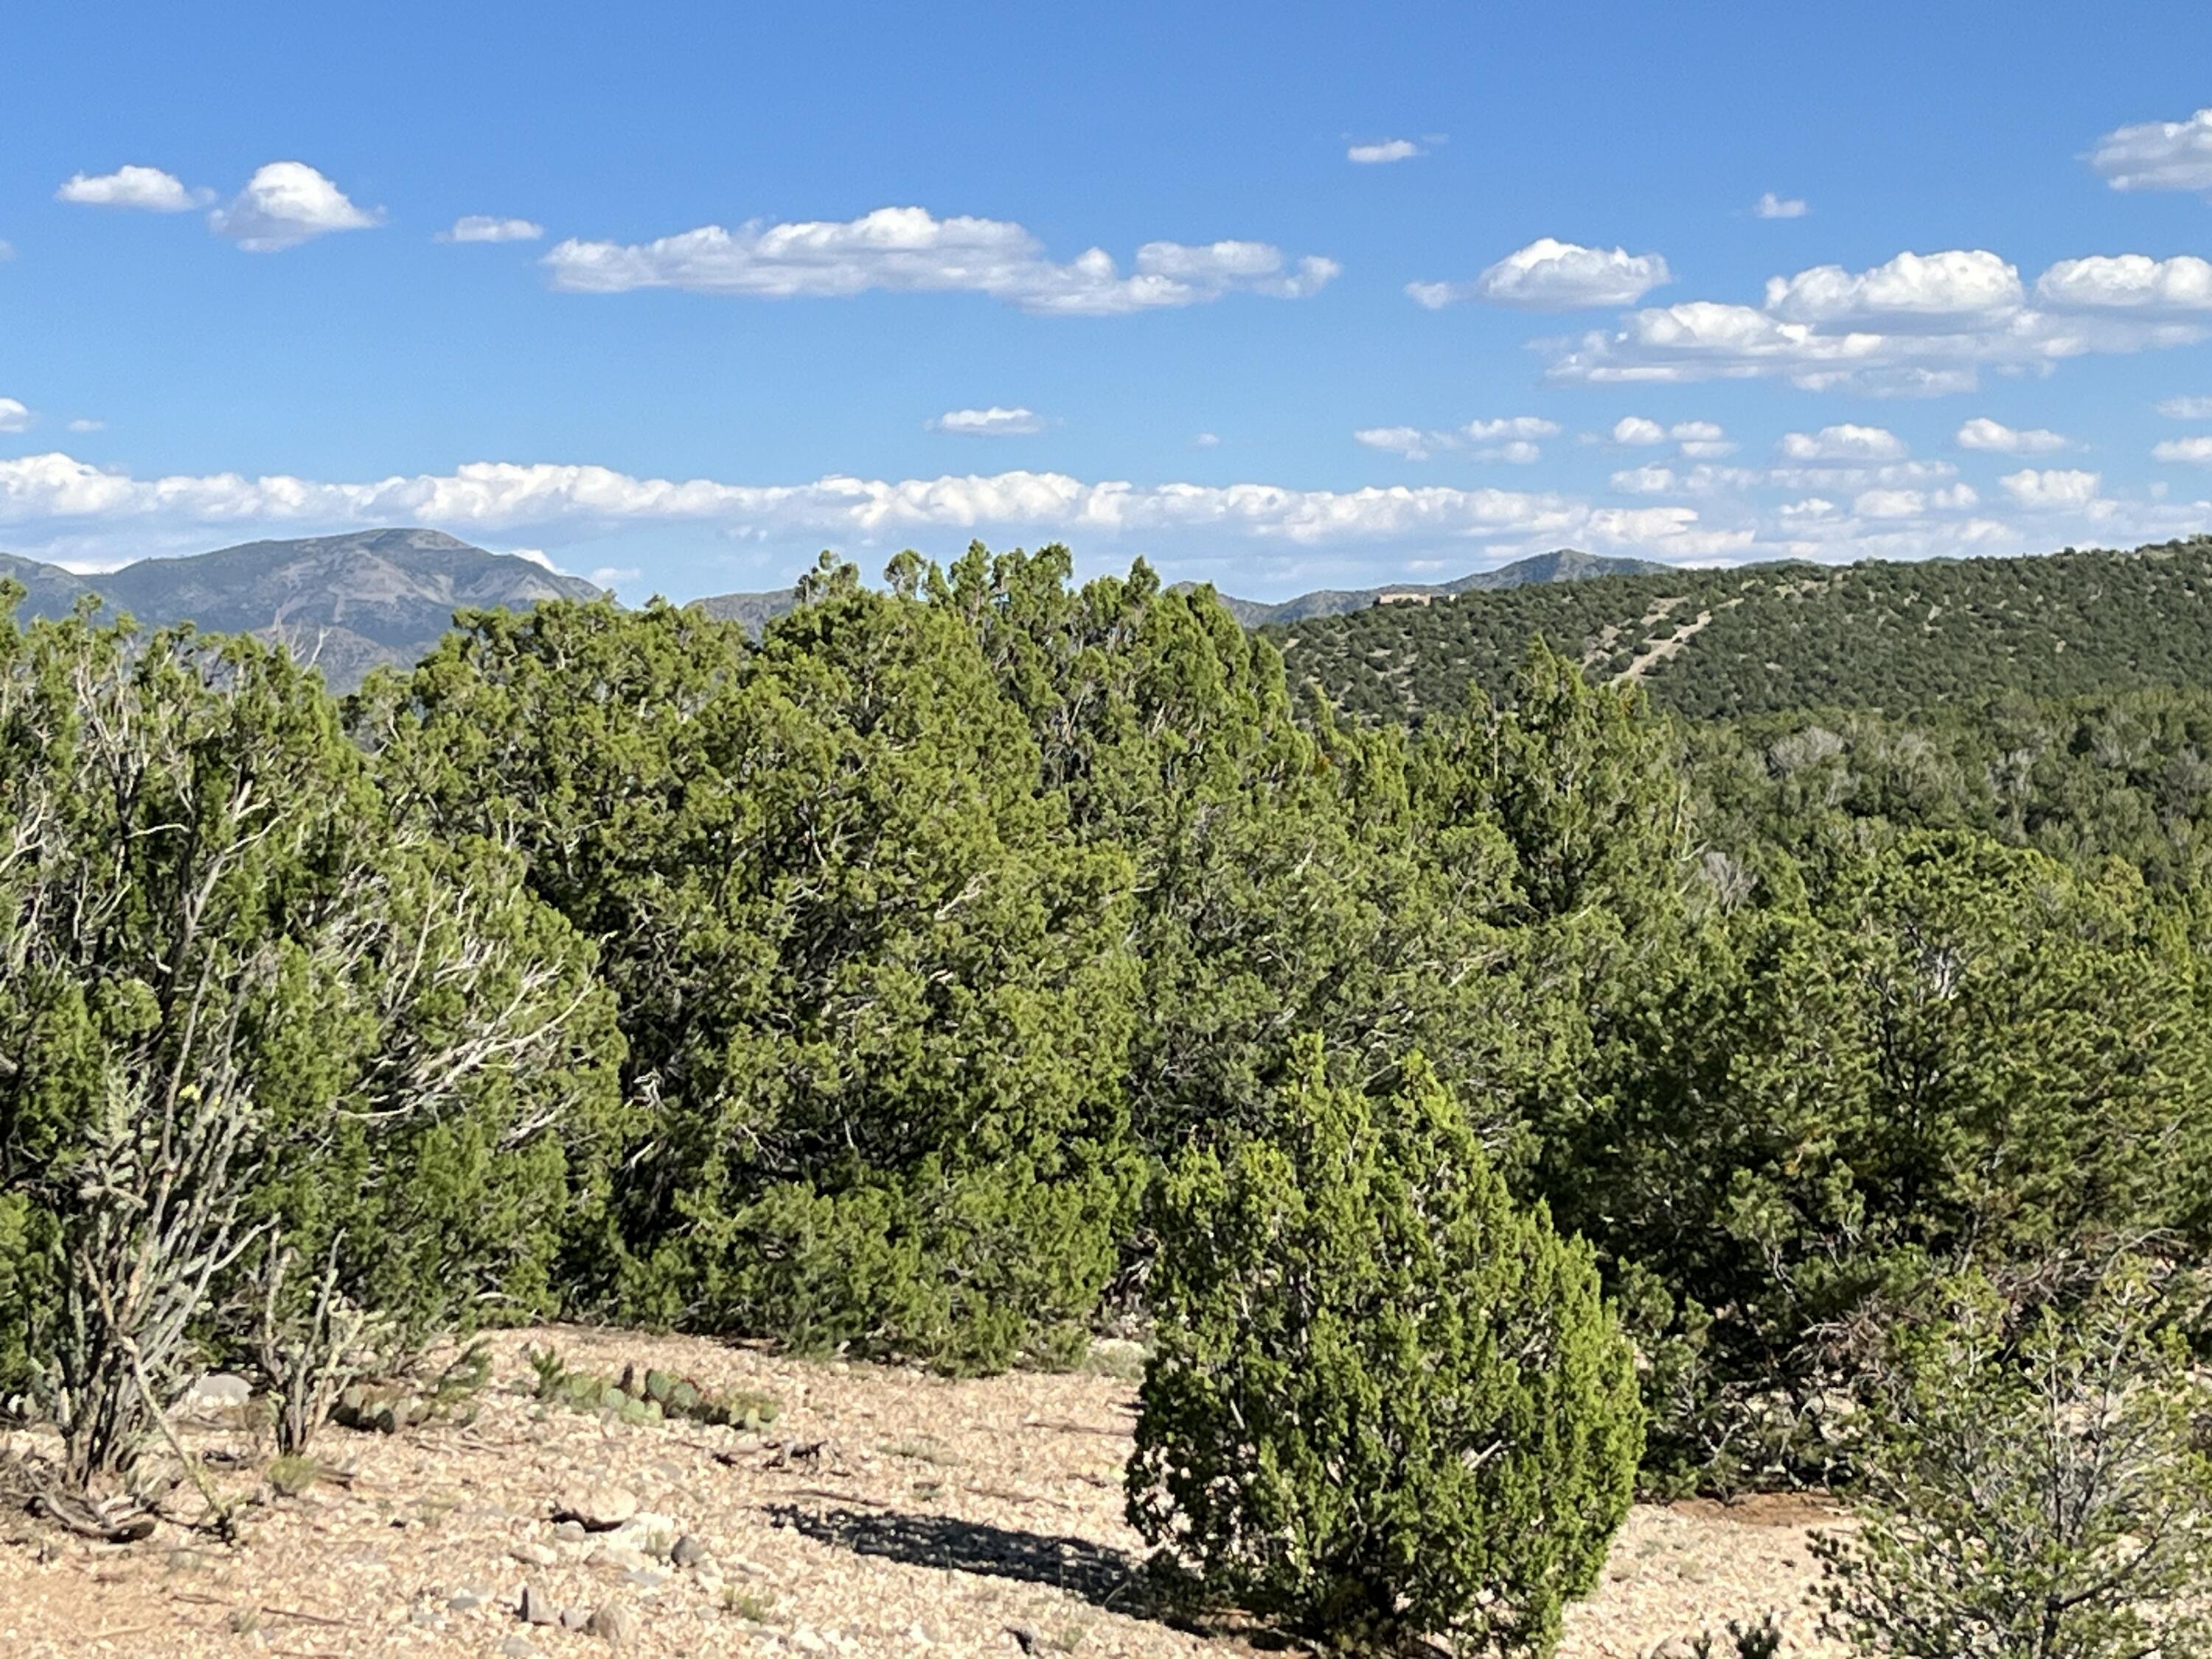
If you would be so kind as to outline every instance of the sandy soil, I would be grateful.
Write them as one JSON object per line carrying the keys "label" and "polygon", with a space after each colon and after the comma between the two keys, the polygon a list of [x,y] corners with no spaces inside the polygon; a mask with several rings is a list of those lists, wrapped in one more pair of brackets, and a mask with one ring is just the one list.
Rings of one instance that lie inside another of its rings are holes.
{"label": "sandy soil", "polygon": [[[199,1656],[588,1656],[611,1651],[605,1636],[521,1620],[526,1586],[547,1615],[629,1623],[617,1648],[632,1656],[1073,1654],[1085,1659],[1255,1653],[1259,1644],[1231,1631],[1188,1632],[1144,1615],[1128,1577],[1139,1544],[1121,1518],[1120,1479],[1133,1409],[1129,1383],[1097,1376],[1015,1376],[957,1383],[905,1370],[781,1359],[697,1340],[564,1328],[500,1337],[496,1379],[469,1425],[437,1425],[391,1437],[328,1429],[316,1451],[350,1477],[279,1498],[251,1468],[221,1476],[227,1491],[246,1498],[241,1544],[229,1549],[174,1526],[131,1547],[88,1545],[16,1514],[0,1519],[0,1654],[185,1659]],[[1571,1613],[1565,1656],[1638,1659],[1722,1620],[1787,1607],[1796,1653],[1819,1654],[1802,1601],[1814,1575],[1806,1539],[1822,1515],[1802,1504],[1638,1508],[1621,1534],[1597,1595]],[[662,1364],[714,1386],[758,1388],[783,1402],[783,1415],[762,1434],[677,1423],[627,1427],[531,1400],[521,1346],[556,1342],[574,1367],[616,1374],[626,1362]],[[592,1485],[627,1488],[641,1515],[619,1529],[582,1535],[553,1516]],[[209,1449],[250,1444],[235,1425],[203,1425],[191,1437]]]}

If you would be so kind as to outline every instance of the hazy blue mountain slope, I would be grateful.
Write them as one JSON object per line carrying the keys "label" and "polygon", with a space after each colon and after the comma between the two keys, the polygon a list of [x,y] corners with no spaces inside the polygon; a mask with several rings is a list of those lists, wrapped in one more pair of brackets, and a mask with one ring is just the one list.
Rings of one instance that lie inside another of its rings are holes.
{"label": "hazy blue mountain slope", "polygon": [[434,645],[459,608],[526,607],[548,598],[595,598],[600,590],[582,579],[555,573],[527,559],[489,552],[439,532],[403,527],[303,539],[257,542],[185,557],[143,560],[114,571],[81,577],[51,565],[15,558],[0,560],[0,573],[27,587],[26,616],[61,616],[86,592],[98,592],[108,608],[155,626],[189,621],[203,629],[280,638],[322,666],[332,686],[349,689],[379,663],[410,664]]}
{"label": "hazy blue mountain slope", "polygon": [[[1253,601],[1224,594],[1216,595],[1237,619],[1250,628],[1351,613],[1385,604],[1421,604],[1467,592],[1500,590],[1529,585],[1577,580],[1596,576],[1663,574],[1672,567],[1634,558],[1593,556],[1573,550],[1559,550],[1491,570],[1474,573],[1443,584],[1404,583],[1352,590],[1320,590],[1276,602]],[[1197,584],[1177,584],[1178,589],[1189,589]]]}

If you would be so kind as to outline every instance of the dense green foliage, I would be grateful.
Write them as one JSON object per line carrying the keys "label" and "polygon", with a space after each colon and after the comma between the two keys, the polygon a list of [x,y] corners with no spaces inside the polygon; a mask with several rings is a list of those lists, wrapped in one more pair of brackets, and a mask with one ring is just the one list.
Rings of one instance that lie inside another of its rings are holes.
{"label": "dense green foliage", "polygon": [[1281,1089],[1263,1126],[1174,1160],[1152,1206],[1162,1258],[1152,1287],[1159,1346],[1146,1374],[1127,1483],[1131,1520],[1212,1587],[1323,1632],[1387,1644],[1405,1633],[1453,1636],[1461,1652],[1548,1653],[1558,1640],[1562,1605],[1592,1587],[1629,1501],[1642,1440],[1632,1352],[1604,1305],[1587,1248],[1559,1239],[1541,1212],[1516,1206],[1447,1091],[1417,1060],[1392,1091],[1373,1097],[1332,1080],[1317,1041],[1299,1045],[1302,1076]]}
{"label": "dense green foliage", "polygon": [[1296,682],[1311,682],[1360,719],[1423,718],[1459,706],[1469,681],[1492,694],[1504,692],[1531,637],[1541,635],[1600,679],[1635,672],[1661,706],[1699,720],[1832,706],[1916,712],[2013,690],[2044,699],[2166,686],[2203,686],[2212,676],[2212,539],[2148,546],[2135,553],[2075,552],[2033,557],[1861,563],[1841,567],[1790,564],[1579,580],[1388,605],[1272,627]]}
{"label": "dense green foliage", "polygon": [[973,634],[941,611],[863,592],[847,580],[750,647],[733,628],[664,608],[628,617],[603,605],[483,615],[369,711],[396,799],[453,833],[495,837],[517,849],[544,898],[605,944],[604,969],[623,1006],[631,1093],[659,1103],[653,1133],[629,1158],[622,1218],[630,1256],[611,1292],[636,1315],[723,1328],[771,1329],[802,1344],[922,1354],[954,1367],[1001,1367],[1023,1353],[1079,1351],[1136,1190],[1117,1081],[1132,1014],[1126,862],[1110,849],[1076,846],[1037,780],[1030,738],[994,687]]}
{"label": "dense green foliage", "polygon": [[0,1284],[10,1291],[0,1387],[27,1387],[51,1409],[88,1468],[123,1457],[174,1373],[187,1329],[216,1346],[248,1340],[247,1316],[289,1326],[304,1281],[282,1265],[304,1254],[399,1346],[484,1316],[550,1310],[567,1243],[598,1202],[621,1139],[611,1004],[576,934],[523,893],[514,860],[477,842],[430,842],[393,818],[319,684],[282,654],[244,641],[216,647],[180,633],[142,639],[78,618],[19,631],[0,621]]}
{"label": "dense green foliage", "polygon": [[1827,860],[1841,848],[1900,827],[1972,830],[2079,865],[2114,855],[2136,866],[2154,888],[2189,890],[2203,884],[2212,840],[2212,689],[2119,693],[2041,703],[2015,695],[1899,717],[1842,710],[1794,714],[1685,730],[1686,761],[1699,797],[1695,817],[1706,842],[1741,863],[1757,861],[1762,848],[1784,849],[1812,863]]}
{"label": "dense green foliage", "polygon": [[1683,977],[1662,1021],[1615,1058],[1622,1084],[1604,1107],[1554,1146],[1561,1218],[1599,1240],[1639,1301],[1640,1325],[1655,1356],[1703,1374],[1704,1385],[1659,1370],[1684,1393],[1663,1410],[1656,1438],[1669,1455],[1705,1468],[1717,1457],[1753,1472],[1805,1454],[1790,1436],[1820,1425],[1761,1419],[1753,1398],[1785,1389],[1789,1410],[1820,1406],[1824,1385],[1844,1386],[1883,1317],[1931,1273],[1969,1264],[2020,1267],[2083,1237],[2203,1240],[2212,1064],[2199,955],[2179,913],[2153,898],[2127,866],[2086,872],[1970,834],[1914,832],[1809,881],[1793,867],[1703,932],[1695,974]]}
{"label": "dense green foliage", "polygon": [[[2033,622],[2068,649],[2021,647],[2027,599],[2004,565],[1623,578],[1401,607],[1352,626],[1429,628],[1498,604],[1482,661],[1440,656],[1412,724],[1299,687],[1315,658],[1145,569],[1075,586],[1065,550],[894,561],[878,592],[828,560],[758,634],[693,611],[577,602],[465,614],[430,657],[340,704],[275,649],[65,622],[0,631],[0,1387],[128,1431],[195,1355],[255,1368],[309,1425],[362,1333],[396,1356],[447,1328],[559,1310],[978,1370],[1066,1360],[1102,1325],[1160,1331],[1138,1514],[1214,1574],[1307,1618],[1388,1622],[1402,1610],[1351,1590],[1387,1583],[1419,1621],[1540,1638],[1601,1547],[1635,1419],[1620,1399],[1613,1320],[1636,1345],[1647,1483],[1710,1486],[1834,1475],[1888,1329],[1961,1273],[2018,1287],[2069,1249],[2212,1250],[2212,690],[2186,684],[2205,543],[2040,568]],[[1577,644],[1651,582],[1697,585],[1715,620],[1660,668],[1618,684]],[[1474,1395],[1544,1430],[1472,1469],[1422,1449],[1475,1446]],[[1856,616],[1850,673],[1743,666]],[[1498,1357],[1521,1344],[1579,1357],[1547,1395]],[[143,1260],[177,1268],[129,1307],[107,1305]],[[1652,707],[1773,708],[1723,724]],[[131,1350],[162,1356],[132,1395]],[[1314,1480],[1352,1458],[1364,1487]],[[1582,1520],[1527,1507],[1540,1486]]]}

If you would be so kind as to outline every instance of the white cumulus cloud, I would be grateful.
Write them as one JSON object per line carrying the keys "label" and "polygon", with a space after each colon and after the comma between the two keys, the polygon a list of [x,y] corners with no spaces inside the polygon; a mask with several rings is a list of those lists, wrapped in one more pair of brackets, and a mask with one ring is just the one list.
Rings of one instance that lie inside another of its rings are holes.
{"label": "white cumulus cloud", "polygon": [[2212,419],[2212,397],[2179,396],[2165,399],[2156,405],[2157,412],[2166,418],[2180,420]]}
{"label": "white cumulus cloud", "polygon": [[2092,166],[2113,188],[2124,191],[2185,191],[2212,193],[2212,108],[2207,108],[2182,121],[2142,123],[2120,127],[2100,138],[2087,157]]}
{"label": "white cumulus cloud", "polygon": [[1666,425],[1644,416],[1624,416],[1612,428],[1609,435],[1613,443],[1626,447],[1651,447],[1671,441],[1678,443],[1681,455],[1691,459],[1713,460],[1732,454],[1738,446],[1726,440],[1724,429],[1717,423],[1703,421],[1685,421]]}
{"label": "white cumulus cloud", "polygon": [[2139,254],[2094,257],[2056,262],[2038,281],[2038,297],[2051,306],[2091,310],[2197,312],[2212,311],[2212,263],[2194,256],[2179,256],[2161,260]]}
{"label": "white cumulus cloud", "polygon": [[[2179,262],[2143,261],[2155,275],[2137,274],[2130,256],[2056,264],[2039,289],[2045,307],[2031,306],[2016,268],[1986,250],[1953,250],[1924,255],[1909,252],[1862,272],[1830,264],[1769,280],[1761,306],[1698,300],[1631,311],[1615,330],[1592,331],[1554,349],[1549,378],[1581,384],[1670,384],[1717,379],[1778,377],[1805,389],[1928,396],[1972,390],[1983,367],[2043,373],[2070,357],[2193,344],[2212,334],[2212,317],[2196,315],[2183,301],[2190,273]],[[2129,279],[2146,297],[2120,299]]]}
{"label": "white cumulus cloud", "polygon": [[406,523],[439,526],[464,535],[528,533],[549,547],[563,529],[579,534],[640,524],[706,524],[751,541],[805,544],[826,538],[873,547],[937,532],[962,538],[983,532],[1054,535],[1098,545],[1125,536],[1208,546],[1230,535],[1290,549],[1516,538],[1526,551],[1569,542],[1680,559],[1741,552],[1752,543],[1752,529],[1708,525],[1691,508],[1601,509],[1571,495],[1510,489],[1394,486],[1336,491],[1251,483],[1217,486],[1176,482],[1145,486],[1032,471],[883,481],[835,474],[799,485],[641,477],[594,465],[471,463],[444,473],[345,483],[227,473],[142,479],[53,453],[0,460],[0,528],[98,526],[109,549],[125,534],[177,539],[210,526],[341,526]]}
{"label": "white cumulus cloud", "polygon": [[438,234],[436,240],[455,243],[495,243],[539,240],[545,233],[543,225],[524,218],[473,215],[459,217],[449,229]]}
{"label": "white cumulus cloud", "polygon": [[1006,407],[993,405],[984,409],[964,409],[948,411],[927,422],[927,429],[957,435],[981,436],[1006,436],[1034,434],[1046,429],[1046,419],[1024,406]]}
{"label": "white cumulus cloud", "polygon": [[1536,443],[1525,440],[1514,440],[1492,447],[1475,451],[1476,459],[1515,465],[1531,465],[1540,459],[1541,449]]}
{"label": "white cumulus cloud", "polygon": [[1416,157],[1426,153],[1418,143],[1404,138],[1391,139],[1351,144],[1346,152],[1347,160],[1356,164],[1370,165],[1390,163]]}
{"label": "white cumulus cloud", "polygon": [[77,417],[67,422],[67,429],[73,433],[82,434],[95,433],[105,429],[106,422],[100,419],[89,417]]}
{"label": "white cumulus cloud", "polygon": [[1726,439],[1724,429],[1717,423],[1701,421],[1675,422],[1668,429],[1668,435],[1678,442],[1681,454],[1693,459],[1716,459],[1733,453],[1739,446]]}
{"label": "white cumulus cloud", "polygon": [[1777,466],[1761,474],[1761,482],[1793,491],[1858,490],[1867,489],[1919,487],[1951,480],[1958,469],[1948,462],[1932,460],[1908,460],[1878,463],[1857,463],[1829,460]]}
{"label": "white cumulus cloud", "polygon": [[1229,240],[1196,246],[1156,240],[1139,246],[1131,274],[1123,276],[1110,255],[1095,247],[1066,262],[1053,262],[1030,233],[1018,223],[965,216],[939,218],[918,206],[879,209],[853,221],[744,225],[733,231],[713,225],[644,244],[565,240],[544,257],[555,288],[573,293],[614,293],[654,287],[753,298],[842,297],[870,290],[981,293],[1040,314],[1111,315],[1205,302],[1237,291],[1282,298],[1309,298],[1340,273],[1335,261],[1311,256],[1293,260],[1268,243]]}
{"label": "white cumulus cloud", "polygon": [[1809,210],[1806,201],[1801,198],[1784,198],[1771,190],[1762,194],[1751,210],[1754,216],[1766,220],[1793,219],[1805,216]]}
{"label": "white cumulus cloud", "polygon": [[1352,434],[1355,441],[1365,447],[1398,454],[1408,459],[1425,459],[1431,453],[1429,434],[1418,428],[1408,426],[1395,426],[1356,429]]}
{"label": "white cumulus cloud", "polygon": [[1825,427],[1815,433],[1791,432],[1784,435],[1780,447],[1784,457],[1795,461],[1876,462],[1900,459],[1905,453],[1905,446],[1893,432],[1876,427],[1844,423]]}
{"label": "white cumulus cloud", "polygon": [[1988,417],[1974,417],[1962,423],[1954,437],[1961,448],[1990,453],[2016,454],[2051,453],[2066,448],[2069,441],[2063,434],[2046,428],[2015,429]]}
{"label": "white cumulus cloud", "polygon": [[34,418],[31,410],[21,401],[12,398],[0,397],[0,433],[13,434],[27,430]]}
{"label": "white cumulus cloud", "polygon": [[2087,471],[2027,469],[2002,477],[1998,483],[2018,506],[2033,509],[2082,507],[2096,501],[2101,479],[2100,473]]}
{"label": "white cumulus cloud", "polygon": [[1658,254],[1631,255],[1624,248],[1601,249],[1542,237],[1486,268],[1472,283],[1413,282],[1405,290],[1419,304],[1432,309],[1469,299],[1526,310],[1558,311],[1632,304],[1652,289],[1673,280],[1665,259]]}
{"label": "white cumulus cloud", "polygon": [[1474,420],[1455,428],[1434,430],[1404,425],[1364,428],[1354,431],[1355,442],[1415,459],[1426,459],[1435,452],[1471,450],[1477,459],[1523,465],[1540,459],[1540,448],[1533,440],[1558,434],[1559,425],[1541,416],[1519,416]]}
{"label": "white cumulus cloud", "polygon": [[1853,273],[1834,264],[1814,267],[1791,276],[1769,279],[1765,311],[1780,321],[1832,327],[1843,325],[1899,326],[1938,325],[2009,314],[2025,304],[2025,295],[2016,269],[1993,253],[1975,250],[1953,250],[1924,256],[1908,252],[1866,271]]}
{"label": "white cumulus cloud", "polygon": [[2154,459],[2161,462],[2212,465],[2212,436],[2199,436],[2183,439],[2163,441],[2155,446],[2152,453]]}
{"label": "white cumulus cloud", "polygon": [[56,192],[56,200],[71,204],[119,207],[166,213],[187,211],[201,200],[174,175],[155,167],[127,164],[109,173],[92,176],[80,172],[71,176]]}
{"label": "white cumulus cloud", "polygon": [[1894,519],[1919,517],[1927,511],[1927,499],[1923,492],[1909,489],[1872,489],[1860,493],[1852,502],[1852,513],[1860,518],[1875,519]]}
{"label": "white cumulus cloud", "polygon": [[1561,429],[1557,423],[1547,418],[1528,416],[1474,420],[1458,430],[1466,439],[1479,442],[1501,438],[1529,439],[1557,435]]}
{"label": "white cumulus cloud", "polygon": [[261,166],[229,206],[211,211],[208,220],[211,229],[250,252],[280,252],[328,233],[370,228],[381,222],[381,211],[360,209],[329,179],[306,163],[287,161]]}
{"label": "white cumulus cloud", "polygon": [[[951,550],[976,537],[1068,541],[1086,562],[1105,567],[1139,554],[1179,575],[1229,572],[1290,592],[1339,578],[1350,586],[1382,568],[1468,568],[1563,544],[1680,562],[1778,558],[1915,557],[2167,539],[2212,522],[2212,501],[2103,498],[2097,472],[2026,469],[2002,480],[2002,513],[1983,514],[1976,494],[1941,462],[1808,463],[1759,470],[1680,463],[1632,468],[1613,477],[1611,504],[1556,490],[1401,485],[1326,490],[1265,483],[1134,483],[1025,470],[885,479],[840,474],[786,483],[642,477],[601,466],[478,462],[432,473],[341,481],[226,472],[143,477],[50,453],[0,460],[0,545],[101,569],[148,552],[182,552],[253,534],[294,535],[398,523],[434,526],[492,547],[536,549],[562,568],[584,569],[606,562],[583,550],[601,536],[711,532],[767,560],[798,561],[828,545],[862,560],[903,545]],[[1497,421],[1452,429],[1462,447],[1484,426],[1498,448],[1531,441]]]}

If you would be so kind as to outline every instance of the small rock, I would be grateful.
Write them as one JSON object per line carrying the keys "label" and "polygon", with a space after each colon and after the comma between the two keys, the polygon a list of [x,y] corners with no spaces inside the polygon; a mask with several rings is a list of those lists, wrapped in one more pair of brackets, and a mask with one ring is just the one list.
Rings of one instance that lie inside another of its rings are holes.
{"label": "small rock", "polygon": [[447,1600],[447,1606],[450,1610],[457,1612],[473,1612],[483,1607],[490,1600],[489,1592],[470,1587],[464,1587],[455,1591]]}
{"label": "small rock", "polygon": [[1037,1640],[1035,1630],[1026,1626],[1017,1625],[1006,1627],[1006,1634],[1012,1638],[1024,1654],[1032,1654],[1036,1651]]}
{"label": "small rock", "polygon": [[556,1505],[556,1518],[574,1521],[590,1531],[607,1531],[615,1529],[638,1515],[641,1501],[630,1489],[614,1483],[599,1482],[564,1491]]}
{"label": "small rock", "polygon": [[556,1540],[563,1542],[576,1542],[584,1540],[587,1535],[586,1528],[580,1522],[574,1520],[563,1520],[556,1523],[553,1530],[553,1535]]}
{"label": "small rock", "polygon": [[535,1626],[549,1626],[555,1622],[557,1615],[553,1604],[548,1597],[534,1585],[524,1587],[520,1603],[520,1616],[524,1622]]}
{"label": "small rock", "polygon": [[503,1639],[497,1650],[503,1659],[529,1659],[534,1651],[527,1639],[518,1634]]}
{"label": "small rock", "polygon": [[587,1565],[628,1572],[642,1571],[649,1565],[651,1559],[641,1550],[622,1544],[600,1544],[592,1548],[585,1559]]}
{"label": "small rock", "polygon": [[560,1559],[557,1552],[550,1547],[528,1540],[514,1547],[510,1553],[514,1559],[525,1564],[540,1566],[552,1566]]}
{"label": "small rock", "polygon": [[679,1534],[680,1528],[673,1518],[663,1514],[639,1511],[611,1530],[611,1541],[617,1542],[656,1556],[665,1556],[672,1540]]}
{"label": "small rock", "polygon": [[801,1626],[793,1629],[788,1638],[790,1646],[799,1651],[811,1654],[820,1654],[829,1650],[829,1644],[822,1636],[810,1627]]}
{"label": "small rock", "polygon": [[625,1573],[625,1582],[633,1587],[647,1593],[657,1591],[668,1582],[666,1574],[651,1570],[639,1569]]}
{"label": "small rock", "polygon": [[586,1626],[587,1632],[600,1637],[612,1645],[619,1646],[632,1638],[639,1630],[640,1620],[635,1611],[624,1603],[611,1602],[601,1605],[592,1613]]}
{"label": "small rock", "polygon": [[245,1407],[252,1398],[252,1384],[244,1377],[229,1372],[208,1372],[194,1383],[179,1405],[183,1412],[197,1413],[216,1413]]}
{"label": "small rock", "polygon": [[708,1553],[706,1544],[695,1534],[684,1534],[676,1539],[670,1551],[669,1559],[676,1567],[688,1569],[696,1566],[707,1559]]}
{"label": "small rock", "polygon": [[563,1628],[574,1632],[582,1632],[589,1623],[590,1615],[585,1609],[572,1607],[562,1610],[559,1621]]}

